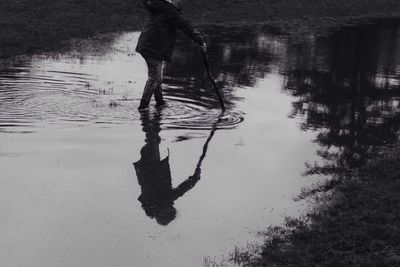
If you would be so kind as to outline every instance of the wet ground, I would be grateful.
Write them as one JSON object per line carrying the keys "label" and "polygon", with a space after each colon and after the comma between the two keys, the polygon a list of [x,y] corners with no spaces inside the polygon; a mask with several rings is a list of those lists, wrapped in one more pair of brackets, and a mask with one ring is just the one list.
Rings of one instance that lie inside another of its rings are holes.
{"label": "wet ground", "polygon": [[299,216],[307,207],[307,203],[293,200],[303,189],[322,178],[314,176],[301,176],[306,171],[305,162],[355,167],[374,146],[395,142],[398,138],[400,122],[400,22],[390,22],[335,31],[325,37],[307,36],[300,43],[260,28],[217,28],[208,30],[209,56],[210,65],[226,103],[227,111],[221,115],[218,101],[206,76],[198,48],[184,38],[179,39],[173,59],[165,68],[164,90],[168,105],[160,110],[154,107],[140,114],[137,110],[147,72],[145,62],[134,50],[139,33],[133,32],[74,42],[68,50],[0,61],[0,167],[1,171],[0,228],[0,266],[201,266],[206,255],[219,260],[237,246],[244,246],[249,242],[257,242],[256,233],[271,225],[283,223],[284,216]]}

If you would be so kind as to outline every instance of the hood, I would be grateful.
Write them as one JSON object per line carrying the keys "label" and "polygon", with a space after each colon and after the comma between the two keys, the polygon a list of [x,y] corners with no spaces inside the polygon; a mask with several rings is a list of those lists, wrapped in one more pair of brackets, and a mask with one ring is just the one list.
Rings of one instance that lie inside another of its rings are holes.
{"label": "hood", "polygon": [[176,7],[172,4],[164,0],[144,0],[143,3],[146,9],[150,12],[154,14],[160,13],[166,11],[167,9],[172,7],[174,8]]}

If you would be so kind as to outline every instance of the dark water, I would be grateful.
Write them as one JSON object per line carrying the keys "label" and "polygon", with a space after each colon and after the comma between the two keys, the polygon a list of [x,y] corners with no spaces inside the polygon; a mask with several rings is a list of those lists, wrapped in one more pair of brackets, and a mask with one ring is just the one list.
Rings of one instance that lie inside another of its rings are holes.
{"label": "dark water", "polygon": [[228,112],[221,115],[218,101],[207,77],[198,48],[184,38],[179,39],[173,59],[165,68],[164,93],[169,105],[160,111],[153,107],[141,114],[136,111],[146,78],[146,67],[142,58],[133,51],[139,33],[104,36],[76,42],[64,51],[0,61],[0,156],[1,180],[0,266],[201,266],[206,255],[221,261],[235,246],[257,241],[256,233],[270,225],[282,223],[285,215],[297,216],[307,209],[307,203],[293,201],[302,188],[322,179],[315,176],[303,177],[306,162],[356,168],[373,147],[398,141],[400,121],[400,22],[388,21],[372,25],[336,30],[323,37],[308,35],[300,43],[258,27],[238,28],[209,28],[207,37],[211,70],[224,97]]}
{"label": "dark water", "polygon": [[[292,116],[301,116],[305,119],[301,127],[320,131],[315,141],[318,143],[322,152],[328,152],[331,147],[337,147],[341,149],[338,161],[356,167],[357,162],[353,162],[351,155],[355,153],[363,156],[373,147],[398,141],[399,133],[400,59],[400,31],[399,24],[395,22],[389,22],[373,26],[368,26],[337,32],[330,37],[313,44],[308,44],[296,51],[285,73],[286,77],[285,90],[298,98],[293,103]],[[297,53],[308,54],[310,59],[306,60]],[[322,153],[325,157],[329,155]]]}

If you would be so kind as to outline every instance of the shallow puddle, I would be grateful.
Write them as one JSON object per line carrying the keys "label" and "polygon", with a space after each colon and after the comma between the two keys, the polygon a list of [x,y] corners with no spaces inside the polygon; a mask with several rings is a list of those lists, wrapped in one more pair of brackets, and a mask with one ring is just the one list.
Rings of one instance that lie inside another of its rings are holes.
{"label": "shallow puddle", "polygon": [[65,51],[19,58],[0,62],[0,167],[1,171],[0,230],[0,266],[201,266],[206,255],[221,261],[236,246],[244,246],[249,242],[257,242],[256,233],[271,225],[283,223],[284,216],[297,216],[307,208],[306,203],[293,200],[303,189],[322,178],[302,175],[306,169],[305,162],[324,164],[328,161],[354,164],[352,155],[365,153],[373,146],[395,141],[398,137],[400,70],[399,24],[395,22],[341,30],[321,39],[311,35],[300,44],[261,29],[209,29],[209,62],[228,109],[222,114],[215,94],[207,78],[198,48],[184,38],[179,40],[172,62],[165,67],[164,89],[167,107],[139,113],[137,109],[147,75],[146,63],[134,50],[139,33],[134,32],[79,41]]}

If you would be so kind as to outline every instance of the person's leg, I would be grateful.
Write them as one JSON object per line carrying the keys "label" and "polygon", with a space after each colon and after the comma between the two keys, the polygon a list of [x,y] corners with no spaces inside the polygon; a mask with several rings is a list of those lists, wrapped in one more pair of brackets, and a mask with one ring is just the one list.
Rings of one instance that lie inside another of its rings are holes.
{"label": "person's leg", "polygon": [[161,87],[162,79],[162,60],[157,59],[153,58],[145,57],[144,58],[147,64],[148,70],[148,79],[144,88],[142,98],[140,104],[139,109],[142,109],[147,108],[150,102],[153,93]]}
{"label": "person's leg", "polygon": [[[163,100],[162,87],[162,83],[160,83],[160,85],[156,88],[154,90],[154,97],[156,102],[156,106],[160,107],[164,105],[165,103],[164,98]],[[163,78],[163,76],[164,62],[162,62],[161,71],[161,81]]]}

